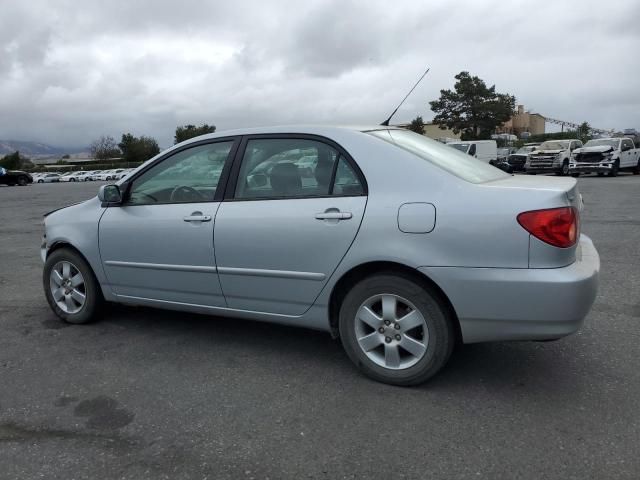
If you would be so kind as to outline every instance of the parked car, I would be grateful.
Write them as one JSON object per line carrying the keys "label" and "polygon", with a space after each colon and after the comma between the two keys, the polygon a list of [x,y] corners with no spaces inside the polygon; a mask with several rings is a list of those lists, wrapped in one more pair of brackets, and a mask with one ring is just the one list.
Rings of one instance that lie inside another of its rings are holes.
{"label": "parked car", "polygon": [[610,176],[616,176],[619,171],[630,171],[636,174],[640,174],[640,149],[636,148],[632,138],[605,138],[589,140],[583,147],[575,150],[572,155],[570,166],[570,173],[577,175],[584,173],[596,172],[600,176],[607,174]]}
{"label": "parked car", "polygon": [[447,144],[449,146],[478,159],[484,162],[494,164],[497,159],[497,144],[495,140],[475,140],[473,141],[461,141],[451,142]]}
{"label": "parked car", "polygon": [[47,173],[38,178],[37,183],[55,183],[60,181],[61,175],[57,173]]}
{"label": "parked car", "polygon": [[25,186],[29,184],[33,183],[33,179],[32,175],[26,172],[17,170],[7,170],[1,167],[0,168],[0,184],[11,186],[17,185],[21,186]]}
{"label": "parked car", "polygon": [[[579,329],[596,296],[600,257],[589,238],[580,234],[579,219],[582,202],[575,179],[512,176],[445,145],[406,130],[379,126],[363,129],[300,126],[237,130],[200,136],[162,152],[119,183],[101,186],[96,198],[46,214],[41,252],[45,295],[53,311],[66,322],[78,324],[98,319],[105,301],[275,322],[328,331],[340,338],[349,357],[368,377],[403,386],[421,383],[439,371],[447,361],[457,340],[467,343],[503,340],[555,340]],[[302,168],[313,168],[313,177],[302,177]],[[202,170],[221,171],[221,175],[202,175]]]}
{"label": "parked car", "polygon": [[505,169],[511,173],[512,172],[524,171],[526,162],[529,156],[532,152],[536,151],[540,144],[536,143],[532,143],[530,144],[526,144],[519,149],[515,152],[510,154],[507,159],[505,163],[506,167]]}
{"label": "parked car", "polygon": [[97,180],[98,175],[103,171],[101,170],[94,170],[89,173],[87,180],[93,181]]}
{"label": "parked car", "polygon": [[577,139],[569,139],[567,140],[549,140],[542,143],[535,151],[530,153],[525,163],[525,171],[530,174],[541,173],[554,173],[557,175],[569,175],[571,153],[576,149],[582,147],[582,142]]}
{"label": "parked car", "polygon": [[71,182],[82,181],[82,177],[84,173],[85,172],[79,171],[73,171],[71,172],[67,172],[61,175],[59,181],[62,182]]}

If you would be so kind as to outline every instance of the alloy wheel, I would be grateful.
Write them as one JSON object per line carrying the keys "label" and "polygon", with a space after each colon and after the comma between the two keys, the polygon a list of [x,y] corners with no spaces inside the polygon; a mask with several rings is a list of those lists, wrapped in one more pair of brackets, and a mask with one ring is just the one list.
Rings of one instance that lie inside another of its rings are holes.
{"label": "alloy wheel", "polygon": [[399,370],[408,368],[414,365],[423,358],[427,350],[429,335],[427,324],[421,312],[408,300],[397,295],[389,294],[380,294],[369,298],[358,308],[355,326],[356,337],[358,344],[367,357],[376,364],[388,369]]}
{"label": "alloy wheel", "polygon": [[69,261],[60,261],[53,266],[50,275],[50,288],[51,294],[58,307],[64,312],[68,314],[73,314],[79,312],[85,304],[86,300],[86,290],[84,278],[78,268]]}

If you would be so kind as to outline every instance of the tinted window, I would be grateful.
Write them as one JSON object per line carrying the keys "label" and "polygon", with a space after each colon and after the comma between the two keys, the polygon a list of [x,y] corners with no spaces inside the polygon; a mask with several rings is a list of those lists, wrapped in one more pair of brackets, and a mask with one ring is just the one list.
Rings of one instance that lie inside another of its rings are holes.
{"label": "tinted window", "polygon": [[[352,169],[334,148],[324,143],[306,139],[256,139],[248,141],[239,172],[235,195],[236,199],[277,198],[287,198],[335,195],[357,195],[362,194],[363,189]],[[331,180],[335,176],[340,188],[332,188]]]}
{"label": "tinted window", "polygon": [[443,169],[464,180],[474,183],[481,183],[510,176],[501,170],[473,157],[465,154],[451,147],[416,133],[404,130],[376,130],[368,133],[411,153]]}
{"label": "tinted window", "polygon": [[191,203],[213,201],[215,193],[223,167],[234,142],[229,141],[193,147],[179,152],[157,164],[134,180],[127,203],[135,205],[163,203]]}
{"label": "tinted window", "polygon": [[338,165],[336,173],[333,191],[333,195],[353,196],[362,195],[364,194],[364,188],[358,176],[343,156],[341,156]]}

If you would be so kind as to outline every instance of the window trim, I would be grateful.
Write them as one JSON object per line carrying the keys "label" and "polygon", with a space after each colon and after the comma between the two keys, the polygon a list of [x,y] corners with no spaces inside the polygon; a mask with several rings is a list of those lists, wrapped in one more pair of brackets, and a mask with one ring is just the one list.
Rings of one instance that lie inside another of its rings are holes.
{"label": "window trim", "polygon": [[[155,160],[147,165],[125,181],[121,185],[123,192],[123,201],[120,206],[140,206],[171,205],[201,203],[214,203],[222,201],[232,165],[235,159],[242,136],[232,136],[220,137],[192,142],[170,151],[163,154]],[[186,150],[206,145],[229,142],[231,141],[232,145],[224,165],[215,191],[213,200],[205,200],[194,202],[161,202],[146,204],[135,204],[129,203],[131,190],[133,183],[141,176],[148,171],[164,161]]]}
{"label": "window trim", "polygon": [[[252,134],[243,136],[235,155],[228,179],[226,185],[222,202],[231,202],[259,201],[280,200],[294,200],[307,199],[353,197],[368,196],[368,185],[365,177],[362,171],[351,155],[339,144],[329,138],[320,135],[312,134],[290,133],[275,133],[273,134]],[[246,148],[249,141],[258,139],[298,139],[315,141],[329,146],[336,150],[338,153],[332,174],[332,180],[329,192],[333,191],[338,164],[341,157],[344,158],[356,175],[362,186],[363,192],[357,195],[335,195],[331,194],[325,195],[287,196],[275,197],[271,196],[267,197],[235,198],[240,169]]]}

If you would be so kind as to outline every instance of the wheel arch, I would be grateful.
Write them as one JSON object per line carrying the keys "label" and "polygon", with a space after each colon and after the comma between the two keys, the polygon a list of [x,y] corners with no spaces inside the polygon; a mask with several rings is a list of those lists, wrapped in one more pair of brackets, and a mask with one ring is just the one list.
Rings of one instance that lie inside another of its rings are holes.
{"label": "wheel arch", "polygon": [[61,249],[66,248],[72,251],[81,257],[87,264],[91,270],[93,276],[100,288],[104,296],[106,292],[102,281],[100,280],[101,276],[99,274],[103,272],[96,272],[96,267],[88,257],[77,247],[70,242],[66,240],[57,240],[51,245],[47,251],[45,261],[54,252]]}
{"label": "wheel arch", "polygon": [[429,277],[416,269],[400,263],[388,261],[376,261],[361,264],[345,272],[333,286],[329,299],[328,309],[330,330],[333,337],[338,339],[339,335],[338,324],[340,307],[344,298],[351,288],[362,279],[373,274],[386,273],[394,273],[409,277],[434,293],[438,301],[448,314],[453,324],[457,343],[462,342],[462,334],[459,320],[453,305],[443,290]]}

